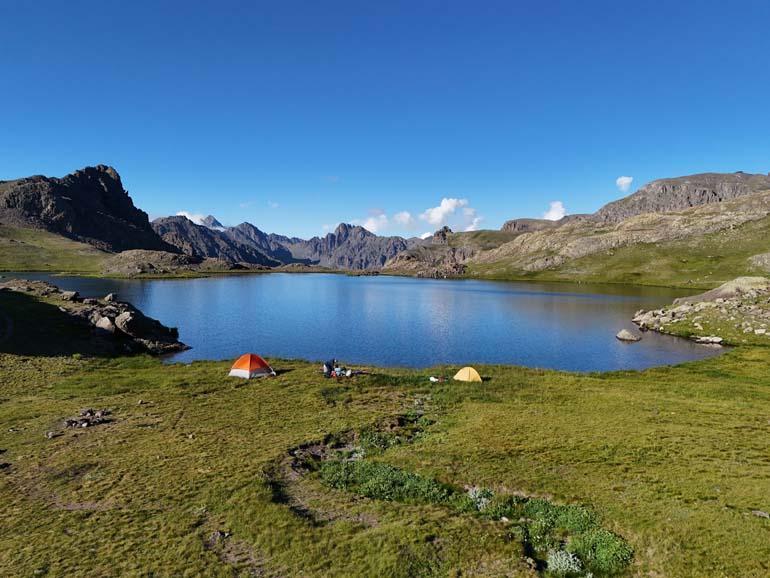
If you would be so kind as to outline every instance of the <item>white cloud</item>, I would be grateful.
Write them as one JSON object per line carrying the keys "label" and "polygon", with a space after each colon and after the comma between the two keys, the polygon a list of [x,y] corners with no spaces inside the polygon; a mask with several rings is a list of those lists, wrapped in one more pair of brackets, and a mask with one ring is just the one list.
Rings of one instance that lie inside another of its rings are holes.
{"label": "white cloud", "polygon": [[633,181],[633,177],[629,176],[621,176],[616,179],[616,184],[618,189],[622,192],[628,192],[630,188]]}
{"label": "white cloud", "polygon": [[556,221],[561,219],[567,214],[566,209],[562,201],[551,201],[549,204],[549,209],[543,214],[542,218],[548,220]]}
{"label": "white cloud", "polygon": [[203,222],[206,217],[206,215],[190,213],[186,211],[180,211],[176,213],[176,216],[181,216],[185,217],[194,223],[199,225],[203,225]]}
{"label": "white cloud", "polygon": [[279,208],[280,204],[278,202],[272,201],[268,201],[268,206],[273,209],[275,209]]}
{"label": "white cloud", "polygon": [[466,207],[463,209],[463,213],[465,220],[464,227],[464,231],[468,232],[478,230],[480,224],[483,219],[482,217],[478,216],[476,209],[470,207]]}
{"label": "white cloud", "polygon": [[427,209],[420,215],[420,219],[425,221],[434,226],[440,227],[445,224],[450,217],[455,214],[457,209],[468,205],[467,199],[447,198],[443,198],[438,206]]}
{"label": "white cloud", "polygon": [[413,217],[410,212],[406,211],[402,211],[393,215],[393,221],[397,224],[401,226],[406,228],[410,228],[414,226],[415,222]]}
{"label": "white cloud", "polygon": [[358,221],[354,221],[354,223],[359,223],[366,229],[372,233],[377,233],[389,227],[389,220],[384,211],[378,210],[373,210],[368,218],[362,222]]}
{"label": "white cloud", "polygon": [[433,233],[429,232],[425,232],[418,237],[423,240],[432,237]]}

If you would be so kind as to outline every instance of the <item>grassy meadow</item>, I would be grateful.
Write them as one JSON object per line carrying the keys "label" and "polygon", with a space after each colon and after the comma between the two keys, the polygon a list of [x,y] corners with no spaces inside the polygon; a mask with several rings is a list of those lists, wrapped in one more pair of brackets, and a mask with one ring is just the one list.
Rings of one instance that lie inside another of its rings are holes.
{"label": "grassy meadow", "polygon": [[[484,383],[429,382],[428,375],[451,375],[456,367],[420,371],[370,368],[373,373],[339,381],[323,379],[314,363],[272,359],[278,377],[249,382],[227,377],[228,361],[168,365],[148,357],[107,358],[87,349],[76,330],[60,328],[47,341],[23,330],[25,317],[45,327],[47,315],[32,302],[12,302],[0,291],[0,309],[14,328],[0,339],[0,560],[0,576],[551,576],[545,564],[548,549],[579,551],[585,560],[608,552],[586,544],[587,536],[612,538],[615,553],[634,552],[617,576],[767,576],[770,568],[770,505],[770,347],[739,347],[711,360],[638,372],[578,374],[502,366],[480,367]],[[339,452],[363,452],[363,461],[325,463],[304,473],[295,467],[301,447],[339,441]],[[111,422],[86,428],[64,428],[62,422],[85,408],[109,409]],[[465,488],[488,492],[498,516],[468,508]],[[409,433],[380,425],[405,414],[420,417]]]}
{"label": "grassy meadow", "polygon": [[0,271],[51,271],[63,273],[77,273],[98,274],[109,254],[94,247],[47,231],[27,228],[18,228],[0,225]]}

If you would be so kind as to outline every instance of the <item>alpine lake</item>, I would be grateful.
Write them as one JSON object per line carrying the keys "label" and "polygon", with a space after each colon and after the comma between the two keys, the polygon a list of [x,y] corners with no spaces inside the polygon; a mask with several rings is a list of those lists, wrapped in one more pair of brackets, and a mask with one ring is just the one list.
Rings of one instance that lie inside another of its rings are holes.
{"label": "alpine lake", "polygon": [[596,371],[640,369],[700,359],[718,354],[720,350],[679,338],[647,332],[639,343],[624,343],[614,337],[621,328],[635,329],[630,320],[636,310],[662,307],[687,291],[653,287],[461,280],[432,280],[400,277],[278,273],[163,280],[124,280],[29,273],[9,274],[5,276],[47,280],[66,290],[75,290],[85,297],[100,297],[112,292],[168,326],[179,327],[180,339],[192,348],[168,358],[168,362],[187,362],[203,359],[232,359],[247,351],[268,357],[297,358],[315,361],[336,357],[344,364],[413,367],[474,364],[505,364],[573,371]]}

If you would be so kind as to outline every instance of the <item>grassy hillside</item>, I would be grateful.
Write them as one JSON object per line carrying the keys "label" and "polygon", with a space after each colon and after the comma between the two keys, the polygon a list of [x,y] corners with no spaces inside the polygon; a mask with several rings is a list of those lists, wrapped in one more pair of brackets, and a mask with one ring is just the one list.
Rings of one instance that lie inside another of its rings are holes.
{"label": "grassy hillside", "polygon": [[93,273],[99,272],[102,264],[109,254],[86,244],[71,240],[59,235],[36,229],[16,228],[0,225],[0,271],[39,271]]}
{"label": "grassy hillside", "polygon": [[748,260],[751,256],[770,251],[770,217],[702,237],[657,244],[637,244],[577,259],[557,268],[535,272],[528,272],[515,269],[504,261],[480,264],[469,263],[468,276],[496,279],[517,279],[622,283],[709,288],[743,275],[764,273],[751,266]]}
{"label": "grassy hillside", "polygon": [[448,245],[452,247],[459,247],[463,246],[481,250],[487,250],[498,247],[503,244],[517,237],[520,233],[513,233],[505,231],[495,230],[480,230],[469,232],[459,232],[449,235],[448,240]]}
{"label": "grassy hillside", "polygon": [[[543,562],[540,543],[611,557],[627,541],[635,554],[623,576],[766,576],[770,568],[770,520],[754,512],[770,512],[770,449],[767,408],[770,404],[770,348],[740,348],[706,361],[646,371],[583,375],[498,366],[481,367],[484,384],[429,383],[428,374],[451,374],[455,367],[423,371],[380,370],[342,382],[324,380],[312,363],[273,360],[279,377],[249,383],[226,377],[229,364],[220,361],[168,366],[149,358],[100,359],[58,355],[54,347],[31,357],[10,352],[28,317],[45,327],[48,315],[31,302],[13,303],[0,291],[0,310],[14,333],[0,332],[0,492],[0,575],[285,576],[532,576],[526,555]],[[290,450],[313,440],[350,445],[349,455],[364,454],[355,472],[345,478],[344,466],[305,473],[295,467],[303,453]],[[468,484],[525,505],[522,516],[501,518],[456,507],[444,498]],[[111,422],[87,428],[64,428],[61,421],[87,407],[111,409]],[[414,416],[408,431],[395,429],[395,415]],[[595,523],[589,539],[575,531]],[[514,494],[548,499],[524,502]]]}

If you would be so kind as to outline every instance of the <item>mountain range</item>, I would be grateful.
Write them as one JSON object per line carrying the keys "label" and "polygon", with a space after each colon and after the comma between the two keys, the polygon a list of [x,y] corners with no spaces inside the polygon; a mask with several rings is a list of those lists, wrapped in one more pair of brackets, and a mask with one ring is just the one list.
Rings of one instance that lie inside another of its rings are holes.
{"label": "mountain range", "polygon": [[[163,217],[150,222],[146,213],[135,207],[116,170],[104,165],[84,168],[62,178],[39,176],[0,182],[0,242],[0,268],[4,252],[10,254],[20,246],[11,236],[23,230],[28,240],[32,231],[47,232],[115,255],[110,258],[110,274],[119,273],[122,252],[132,267],[125,274],[143,274],[154,270],[153,261],[162,262],[164,272],[173,263],[183,263],[186,270],[205,262],[207,270],[240,268],[317,267],[336,270],[373,271],[434,277],[561,278],[613,280],[612,269],[622,270],[645,253],[661,252],[660,268],[679,269],[680,277],[691,275],[690,282],[708,283],[708,267],[719,269],[723,260],[740,273],[768,260],[762,256],[770,250],[765,228],[770,229],[770,175],[737,173],[706,173],[652,181],[631,195],[608,204],[592,214],[567,216],[557,221],[524,218],[508,220],[500,230],[454,233],[445,226],[427,239],[378,236],[359,226],[342,223],[326,236],[307,239],[270,234],[247,222],[227,227],[211,214],[198,224],[183,216]],[[731,251],[713,251],[718,255],[702,255],[703,263],[690,270],[681,261],[698,255],[720,237],[731,237]],[[626,270],[624,280],[641,278]],[[736,253],[726,261],[721,253]],[[182,255],[182,260],[163,254]]]}

